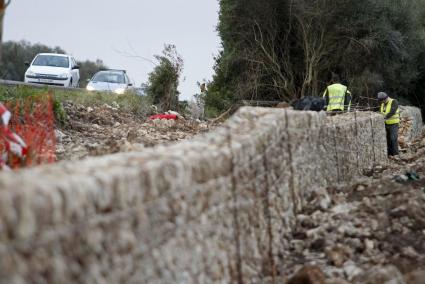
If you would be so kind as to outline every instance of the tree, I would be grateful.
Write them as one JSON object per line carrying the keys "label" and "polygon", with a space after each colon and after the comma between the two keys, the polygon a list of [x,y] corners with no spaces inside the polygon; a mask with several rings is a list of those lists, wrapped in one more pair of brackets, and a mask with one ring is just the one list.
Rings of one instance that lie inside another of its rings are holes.
{"label": "tree", "polygon": [[154,105],[157,105],[159,111],[177,110],[178,106],[179,96],[178,87],[179,81],[183,68],[183,60],[179,54],[178,54],[175,46],[168,44],[164,48],[162,55],[156,55],[155,58],[158,63],[154,68],[154,69],[149,75],[148,81],[145,87],[146,89],[146,93],[153,98]]}
{"label": "tree", "polygon": [[24,63],[32,61],[36,54],[44,52],[51,53],[65,53],[65,51],[59,47],[51,48],[41,44],[35,44],[33,45],[25,41],[15,42],[10,41],[3,44],[1,57],[3,58],[1,65],[1,78],[11,80],[19,81],[23,81],[25,72],[27,68]]}
{"label": "tree", "polygon": [[407,97],[413,81],[415,81],[420,71],[419,57],[425,48],[423,14],[425,4],[423,0],[360,0],[356,1],[346,0],[221,0],[218,30],[222,40],[223,50],[216,59],[215,76],[210,84],[207,100],[207,107],[225,108],[239,100],[283,100],[290,101],[306,95],[320,95],[333,71],[351,82],[351,89],[365,97],[374,96],[376,91],[383,88],[394,94]]}
{"label": "tree", "polygon": [[[4,43],[1,56],[4,60],[0,65],[0,77],[4,79],[18,81],[23,81],[26,69],[25,62],[31,62],[38,53],[59,53],[66,54],[66,51],[59,47],[52,48],[41,44],[34,44],[24,41],[16,42],[10,41]],[[102,60],[97,59],[95,62],[87,60],[82,62],[78,62],[80,69],[80,83],[84,88],[86,80],[91,78],[99,69],[106,69],[106,67]]]}
{"label": "tree", "polygon": [[80,87],[85,87],[87,84],[87,80],[91,79],[92,76],[99,71],[103,69],[107,69],[106,65],[104,64],[102,60],[98,59],[95,61],[88,61],[90,60],[83,61],[79,61],[77,62],[80,68],[79,73],[80,71]]}
{"label": "tree", "polygon": [[12,0],[0,0],[0,64],[2,61],[1,55],[2,53],[2,49],[3,31],[3,26],[5,13],[6,9],[9,5],[11,1]]}

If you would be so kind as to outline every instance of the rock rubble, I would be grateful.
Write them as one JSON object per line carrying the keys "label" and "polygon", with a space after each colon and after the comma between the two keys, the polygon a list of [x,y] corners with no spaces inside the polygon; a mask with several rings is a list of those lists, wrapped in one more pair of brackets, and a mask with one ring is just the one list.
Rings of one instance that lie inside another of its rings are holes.
{"label": "rock rubble", "polygon": [[116,104],[111,106],[106,104],[98,107],[87,107],[69,102],[64,104],[64,109],[68,117],[67,121],[64,126],[57,130],[56,129],[57,147],[56,153],[59,160],[76,160],[92,156],[97,156],[120,152],[140,151],[153,146],[170,143],[191,138],[199,133],[209,131],[210,127],[207,123],[194,120],[187,120],[181,119],[177,121],[157,120],[150,121],[145,117],[140,117],[130,112],[123,110]]}
{"label": "rock rubble", "polygon": [[[425,135],[410,143],[410,147],[398,158],[385,165],[378,165],[371,170],[371,177],[360,180],[352,184],[344,186],[328,187],[325,193],[321,192],[322,199],[331,199],[330,206],[321,206],[317,199],[310,202],[297,217],[297,225],[288,240],[290,247],[282,265],[285,276],[291,279],[286,283],[332,283],[377,284],[386,283],[396,284],[425,283],[425,155],[419,155],[424,149]],[[395,175],[407,171],[413,171],[419,176],[419,180],[396,181]],[[323,272],[324,279],[311,277],[311,270]],[[309,279],[304,282],[296,279]]]}

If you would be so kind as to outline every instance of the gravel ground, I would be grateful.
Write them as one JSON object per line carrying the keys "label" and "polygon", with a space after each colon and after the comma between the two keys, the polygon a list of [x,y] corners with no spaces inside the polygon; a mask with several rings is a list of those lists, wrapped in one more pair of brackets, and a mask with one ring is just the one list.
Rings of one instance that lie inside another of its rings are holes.
{"label": "gravel ground", "polygon": [[166,144],[190,138],[200,133],[209,131],[209,125],[203,122],[190,120],[180,119],[176,121],[167,121],[159,120],[151,121],[144,117],[139,117],[131,113],[121,109],[117,106],[104,105],[99,107],[87,107],[71,103],[67,103],[63,105],[68,117],[64,127],[56,130],[57,142],[57,148],[56,153],[59,160],[76,160],[88,157],[136,150],[140,150],[160,144]]}
{"label": "gravel ground", "polygon": [[[425,136],[408,146],[400,157],[390,160],[389,164],[377,166],[369,172],[367,177],[349,185],[330,188],[317,192],[303,212],[297,216],[297,226],[290,236],[283,240],[289,248],[279,269],[283,278],[282,283],[372,283],[376,284],[387,283],[425,283]],[[408,179],[407,171],[419,175],[419,180]],[[291,280],[287,280],[292,275]]]}

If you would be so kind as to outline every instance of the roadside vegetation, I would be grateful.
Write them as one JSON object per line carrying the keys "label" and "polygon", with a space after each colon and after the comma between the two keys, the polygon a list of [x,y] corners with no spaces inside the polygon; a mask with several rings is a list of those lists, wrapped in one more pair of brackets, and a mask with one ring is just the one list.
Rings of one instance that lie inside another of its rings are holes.
{"label": "roadside vegetation", "polygon": [[82,105],[86,107],[97,107],[105,105],[115,106],[119,106],[120,109],[133,113],[133,114],[144,118],[152,112],[151,106],[152,104],[150,97],[136,95],[130,92],[122,95],[118,95],[113,93],[99,92],[92,92],[72,90],[64,90],[44,88],[35,88],[26,86],[8,87],[0,87],[0,102],[14,105],[17,103],[23,103],[35,97],[39,97],[43,95],[52,94],[54,111],[57,122],[62,123],[66,122],[66,114],[62,106],[65,102],[72,102],[73,104]]}
{"label": "roadside vegetation", "polygon": [[309,0],[305,1],[281,0],[220,0],[220,10],[218,31],[222,41],[222,50],[216,59],[215,75],[208,87],[208,94],[206,100],[208,114],[221,113],[234,104],[242,100],[290,101],[305,96],[320,96],[333,72],[348,80],[356,102],[364,104],[372,103],[377,91],[384,90],[404,101],[408,101],[425,109],[424,85],[425,81],[425,2],[421,0],[357,0]]}
{"label": "roadside vegetation", "polygon": [[[164,112],[170,110],[185,112],[179,100],[178,84],[183,68],[183,60],[177,51],[176,46],[169,44],[164,46],[163,52],[159,55],[155,55],[156,65],[150,74],[148,80],[143,86],[146,91],[147,96],[142,97],[134,95],[130,92],[124,95],[118,95],[110,93],[101,93],[70,90],[71,91],[54,89],[55,104],[62,103],[68,100],[81,105],[90,106],[97,106],[100,104],[110,104],[114,102],[128,110],[136,114],[146,115],[152,111],[150,105],[155,105],[158,112]],[[57,53],[66,54],[66,51],[59,47],[52,48],[42,44],[32,44],[26,41],[14,42],[9,41],[2,44],[2,56],[3,60],[0,64],[0,78],[8,80],[19,81],[23,81],[26,69],[25,62],[30,62],[39,53]],[[0,90],[0,101],[9,100],[14,100],[47,92],[48,88],[42,89],[38,88],[22,87],[14,88],[2,87]],[[80,68],[80,87],[84,88],[91,77],[100,70],[108,68],[101,59],[95,61],[86,60],[77,62]]]}
{"label": "roadside vegetation", "polygon": [[177,51],[176,46],[172,45],[165,45],[164,49],[161,55],[156,55],[157,64],[149,75],[148,80],[144,87],[148,96],[150,96],[160,112],[164,112],[170,110],[179,110],[179,95],[178,86],[184,63],[182,58]]}
{"label": "roadside vegetation", "polygon": [[[2,44],[2,61],[0,65],[0,78],[7,80],[20,81],[24,81],[24,74],[28,67],[25,66],[25,62],[31,62],[38,53],[55,53],[66,54],[66,51],[59,47],[52,48],[42,44],[34,44],[24,41],[17,42],[9,41]],[[90,79],[97,71],[108,68],[107,67],[102,60],[98,59],[94,61],[87,60],[85,61],[78,61],[77,63],[80,68],[80,87],[85,87],[87,83],[87,79]]]}

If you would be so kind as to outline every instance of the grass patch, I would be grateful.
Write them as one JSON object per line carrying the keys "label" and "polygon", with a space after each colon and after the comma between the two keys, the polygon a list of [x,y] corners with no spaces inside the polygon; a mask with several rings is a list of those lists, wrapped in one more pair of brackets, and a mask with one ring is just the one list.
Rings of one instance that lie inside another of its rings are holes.
{"label": "grass patch", "polygon": [[56,119],[60,123],[64,123],[66,119],[66,114],[61,104],[68,101],[88,107],[117,104],[124,110],[139,116],[148,116],[151,112],[152,101],[149,97],[136,95],[130,92],[122,95],[118,95],[113,93],[99,92],[90,92],[82,90],[66,90],[43,88],[36,88],[25,86],[18,86],[10,87],[0,86],[0,102],[8,102],[12,103],[22,101],[22,102],[29,98],[39,96],[51,92],[53,96],[53,106]]}

